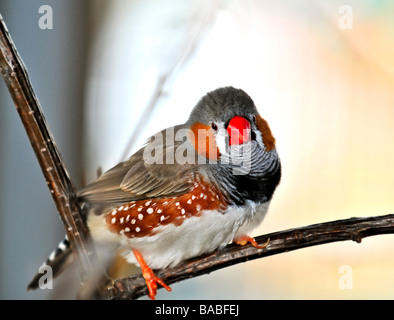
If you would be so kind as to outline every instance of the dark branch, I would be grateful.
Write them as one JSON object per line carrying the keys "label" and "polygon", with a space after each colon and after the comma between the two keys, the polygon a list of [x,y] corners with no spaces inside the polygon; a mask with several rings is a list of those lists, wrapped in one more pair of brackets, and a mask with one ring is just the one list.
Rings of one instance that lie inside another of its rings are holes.
{"label": "dark branch", "polygon": [[[299,249],[333,242],[351,240],[360,243],[363,238],[376,235],[394,233],[394,214],[389,215],[365,218],[353,218],[318,224],[273,233],[257,237],[256,241],[261,245],[265,243],[270,239],[269,245],[265,249],[261,250],[257,249],[250,245],[242,246],[231,244],[226,247],[222,250],[186,261],[175,267],[156,271],[156,275],[164,280],[165,283],[170,284],[201,275],[239,263]],[[132,277],[118,280],[104,292],[104,298],[111,299],[134,299],[147,294],[147,290],[144,279],[141,275],[136,275]]]}
{"label": "dark branch", "polygon": [[29,79],[27,71],[17,51],[9,34],[3,19],[0,14],[0,72],[7,86],[26,131],[43,173],[52,196],[62,220],[75,257],[79,264],[81,272],[81,277],[83,281],[88,279],[93,273],[92,257],[94,259],[94,252],[89,244],[91,243],[88,231],[83,220],[82,220],[74,186],[70,180],[58,150],[43,114],[38,100]]}

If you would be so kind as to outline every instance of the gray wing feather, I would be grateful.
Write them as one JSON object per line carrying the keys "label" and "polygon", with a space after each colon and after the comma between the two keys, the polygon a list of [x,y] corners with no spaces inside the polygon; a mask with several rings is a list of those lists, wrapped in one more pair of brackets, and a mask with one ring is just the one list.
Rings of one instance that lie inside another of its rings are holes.
{"label": "gray wing feather", "polygon": [[[144,159],[144,147],[138,151],[127,160],[117,165],[89,184],[83,189],[78,194],[82,201],[86,201],[92,204],[115,205],[122,202],[152,198],[164,198],[177,196],[189,192],[192,188],[194,177],[194,165],[189,163],[183,164],[171,164],[165,163],[166,157],[166,151],[174,150],[182,141],[175,141],[175,144],[166,148],[162,148],[162,155],[159,151],[155,156],[164,159],[163,163],[147,163]],[[165,142],[165,130],[163,130],[164,140]],[[147,146],[152,142],[148,142]]]}

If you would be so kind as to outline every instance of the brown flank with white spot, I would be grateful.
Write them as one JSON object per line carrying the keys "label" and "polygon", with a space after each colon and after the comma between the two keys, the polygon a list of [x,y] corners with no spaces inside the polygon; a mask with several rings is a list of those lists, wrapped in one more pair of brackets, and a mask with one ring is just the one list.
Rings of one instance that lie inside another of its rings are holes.
{"label": "brown flank with white spot", "polygon": [[111,231],[125,236],[129,238],[138,237],[151,236],[156,233],[155,228],[173,223],[176,226],[181,225],[185,219],[195,216],[200,216],[204,210],[217,210],[222,211],[227,207],[226,202],[222,194],[213,186],[205,182],[201,179],[197,179],[192,189],[189,193],[177,197],[157,199],[152,199],[133,201],[124,204],[116,208],[107,215],[105,219]]}

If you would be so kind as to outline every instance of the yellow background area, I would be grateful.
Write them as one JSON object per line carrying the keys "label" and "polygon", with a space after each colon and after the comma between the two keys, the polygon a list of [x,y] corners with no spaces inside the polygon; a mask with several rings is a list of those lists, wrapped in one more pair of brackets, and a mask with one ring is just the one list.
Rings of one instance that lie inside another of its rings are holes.
{"label": "yellow background area", "polygon": [[[353,29],[343,30],[336,26],[340,16],[330,5],[320,6],[321,19],[309,24],[294,17],[288,20],[281,36],[292,39],[286,50],[279,52],[281,75],[279,79],[274,79],[274,87],[280,87],[276,93],[277,110],[269,114],[269,121],[277,139],[277,147],[282,159],[283,177],[265,221],[256,234],[315,223],[352,217],[372,216],[392,213],[394,206],[394,63],[394,42],[389,40],[394,36],[394,21],[391,17],[392,3],[379,8],[376,2],[363,10],[353,1]],[[394,298],[394,243],[392,234],[364,239],[360,245],[353,242],[341,242],[300,250],[245,265],[247,281],[262,288],[255,297],[302,299],[389,299]],[[341,289],[339,282],[343,274],[339,272],[342,265],[350,266],[352,273],[352,289]]]}
{"label": "yellow background area", "polygon": [[[261,113],[268,121],[275,136],[282,163],[283,175],[265,221],[254,233],[255,235],[322,222],[353,217],[365,217],[393,213],[394,206],[394,41],[393,5],[388,2],[351,3],[353,11],[353,29],[341,29],[338,24],[342,15],[337,12],[341,3],[316,1],[314,6],[305,6],[304,11],[278,5],[278,11],[265,11],[256,4],[255,32],[245,33],[245,40],[255,51],[242,50],[252,56],[254,83],[249,84],[249,92]],[[349,241],[303,249],[242,264],[200,279],[207,297],[258,299],[390,299],[394,297],[394,237],[390,234],[363,239],[361,244]],[[341,286],[341,281],[347,281],[348,287]],[[348,272],[340,273],[344,265]]]}

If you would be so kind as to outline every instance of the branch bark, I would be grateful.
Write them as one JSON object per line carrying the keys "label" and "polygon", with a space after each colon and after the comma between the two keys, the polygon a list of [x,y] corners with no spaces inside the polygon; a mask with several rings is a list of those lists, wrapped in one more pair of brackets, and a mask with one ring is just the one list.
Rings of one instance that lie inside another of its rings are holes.
{"label": "branch bark", "polygon": [[[388,215],[364,218],[353,218],[317,224],[273,233],[260,236],[255,238],[259,245],[265,244],[269,238],[270,240],[269,244],[264,250],[257,249],[251,245],[242,246],[231,244],[226,247],[222,250],[186,261],[173,268],[169,268],[155,271],[157,276],[163,279],[166,284],[170,284],[201,275],[243,262],[312,246],[341,241],[351,240],[360,243],[363,238],[376,235],[394,233],[394,214]],[[104,298],[111,299],[135,299],[148,293],[144,278],[140,274],[130,277],[114,281],[104,292]]]}
{"label": "branch bark", "polygon": [[89,234],[81,215],[76,195],[76,191],[70,179],[48,126],[43,114],[38,100],[29,79],[27,71],[14,45],[3,19],[0,14],[0,72],[7,86],[26,131],[58,211],[62,220],[75,257],[80,267],[82,283],[93,275],[94,268],[92,262],[94,259],[95,254],[92,248]]}

